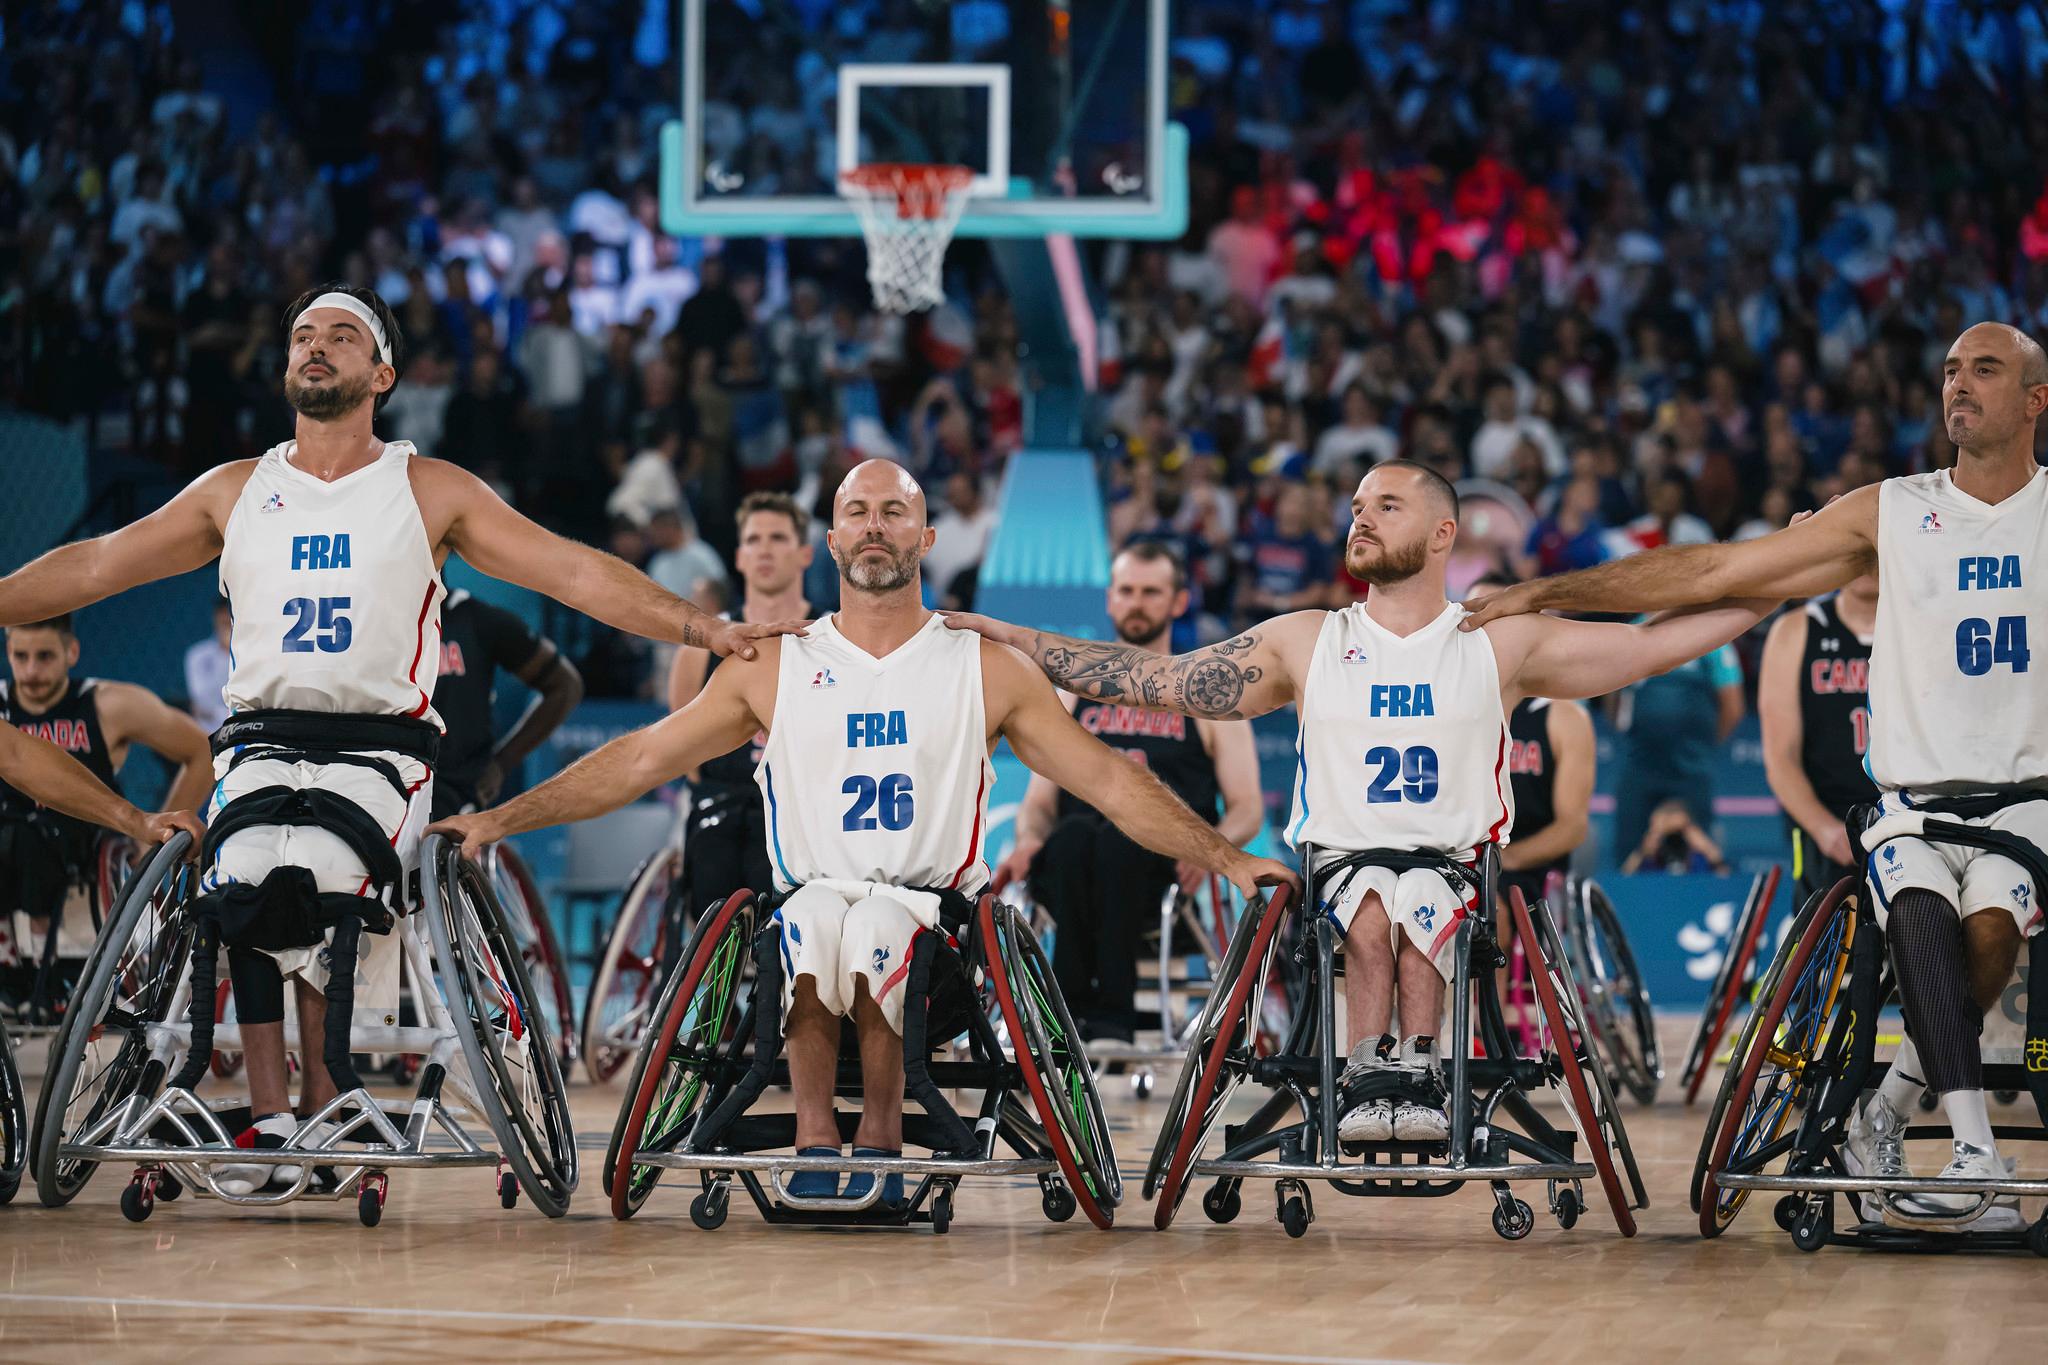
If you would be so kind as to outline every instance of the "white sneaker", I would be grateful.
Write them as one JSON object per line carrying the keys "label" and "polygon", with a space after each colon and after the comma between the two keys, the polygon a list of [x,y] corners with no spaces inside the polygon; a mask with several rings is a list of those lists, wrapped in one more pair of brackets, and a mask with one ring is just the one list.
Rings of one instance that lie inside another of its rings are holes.
{"label": "white sneaker", "polygon": [[1390,1099],[1384,1097],[1367,1101],[1354,1107],[1343,1115],[1338,1124],[1338,1138],[1345,1142],[1385,1142],[1394,1135],[1394,1106]]}
{"label": "white sneaker", "polygon": [[[1998,1210],[1997,1201],[1986,1207],[1982,1196],[1977,1192],[1959,1191],[1954,1193],[1927,1192],[1897,1195],[1891,1202],[1904,1215],[1918,1219],[1957,1219],[1959,1226],[1981,1227],[1985,1219]],[[2001,1160],[1995,1151],[1958,1140],[1953,1143],[1953,1159],[1941,1173],[1941,1179],[1997,1179],[2012,1176],[2017,1163]],[[1971,1216],[1981,1206],[1983,1213]]]}
{"label": "white sneaker", "polygon": [[1440,1108],[1404,1101],[1397,1106],[1394,1113],[1393,1128],[1395,1138],[1402,1141],[1443,1141],[1449,1137],[1449,1125],[1446,1112]]}
{"label": "white sneaker", "polygon": [[[222,1193],[233,1196],[249,1196],[280,1176],[288,1183],[297,1179],[298,1166],[276,1166],[266,1163],[226,1164],[217,1168],[215,1179]],[[237,1146],[261,1150],[279,1149],[297,1131],[298,1121],[292,1113],[267,1114],[237,1138]]]}
{"label": "white sneaker", "polygon": [[1912,1174],[1905,1158],[1904,1134],[1909,1122],[1881,1092],[1874,1092],[1864,1103],[1854,1109],[1847,1125],[1843,1151],[1844,1163],[1851,1176],[1882,1178],[1907,1178]]}

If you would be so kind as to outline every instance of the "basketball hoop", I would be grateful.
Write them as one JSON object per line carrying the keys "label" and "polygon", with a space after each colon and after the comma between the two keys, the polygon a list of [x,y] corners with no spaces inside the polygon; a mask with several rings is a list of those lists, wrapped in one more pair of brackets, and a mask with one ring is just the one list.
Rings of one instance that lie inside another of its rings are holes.
{"label": "basketball hoop", "polygon": [[886,163],[869,163],[840,173],[840,192],[858,215],[868,250],[868,276],[877,306],[886,311],[906,314],[943,303],[942,269],[944,254],[964,210],[974,173],[966,166]]}

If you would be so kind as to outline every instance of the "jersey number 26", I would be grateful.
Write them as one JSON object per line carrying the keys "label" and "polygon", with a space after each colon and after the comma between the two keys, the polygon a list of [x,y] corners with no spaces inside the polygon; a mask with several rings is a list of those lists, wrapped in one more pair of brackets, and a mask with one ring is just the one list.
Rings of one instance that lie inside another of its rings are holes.
{"label": "jersey number 26", "polygon": [[910,774],[893,773],[879,779],[859,774],[848,777],[842,785],[842,792],[854,797],[853,805],[843,815],[842,829],[847,832],[870,831],[879,827],[892,831],[905,830],[914,819],[914,799]]}

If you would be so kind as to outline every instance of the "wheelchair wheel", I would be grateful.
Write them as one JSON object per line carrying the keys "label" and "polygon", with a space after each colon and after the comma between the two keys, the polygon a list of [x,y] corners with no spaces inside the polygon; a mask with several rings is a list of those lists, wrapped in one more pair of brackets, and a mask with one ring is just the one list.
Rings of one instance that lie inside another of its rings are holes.
{"label": "wheelchair wheel", "polygon": [[1284,889],[1248,908],[1234,933],[1179,1078],[1147,1168],[1143,1187],[1146,1198],[1157,1197],[1154,1226],[1162,1231],[1171,1224],[1186,1193],[1194,1161],[1235,1088],[1244,1080],[1281,928],[1292,902],[1292,889]]}
{"label": "wheelchair wheel", "polygon": [[1579,931],[1573,936],[1574,967],[1587,996],[1587,1012],[1611,1074],[1640,1105],[1653,1105],[1663,1072],[1655,1018],[1649,994],[1611,901],[1599,884],[1588,879],[1578,884],[1574,906]]}
{"label": "wheelchair wheel", "polygon": [[436,837],[430,838],[422,854],[424,907],[442,987],[471,1079],[477,1105],[495,1135],[505,1161],[537,1209],[551,1218],[563,1215],[579,1178],[574,1133],[557,1051],[513,933],[480,868],[461,856],[459,847]]}
{"label": "wheelchair wheel", "polygon": [[18,1189],[27,1166],[28,1117],[25,1097],[10,1038],[4,1023],[0,1023],[0,1204],[10,1203]]}
{"label": "wheelchair wheel", "polygon": [[[1578,996],[1562,946],[1547,918],[1533,919],[1519,887],[1509,887],[1509,907],[1518,937],[1549,962],[1531,960],[1529,977],[1551,1041],[1563,1089],[1622,1236],[1633,1237],[1637,1229],[1631,1208],[1647,1201],[1619,1113],[1600,1062],[1589,1046],[1589,1032],[1575,1008]],[[1618,1151],[1627,1167],[1635,1200],[1625,1191],[1614,1158]]]}
{"label": "wheelchair wheel", "polygon": [[1122,1195],[1121,1177],[1094,1076],[1048,961],[1024,916],[984,891],[978,903],[979,930],[987,970],[1022,1073],[1054,1157],[1075,1200],[1092,1223],[1108,1230]]}
{"label": "wheelchair wheel", "polygon": [[1753,886],[1731,935],[1729,951],[1724,955],[1711,986],[1703,1013],[1690,1041],[1680,1079],[1687,1105],[1694,1103],[1736,1007],[1748,994],[1746,987],[1782,871],[1775,863]]}
{"label": "wheelchair wheel", "polygon": [[1857,926],[1855,883],[1846,877],[1803,911],[1766,976],[1767,990],[1745,1028],[1718,1095],[1694,1173],[1693,1202],[1703,1237],[1715,1237],[1728,1227],[1747,1200],[1748,1190],[1721,1190],[1713,1176],[1734,1166],[1756,1167],[1776,1157],[1774,1150],[1811,1079],[1806,1072],[1822,1050],[1846,973]]}
{"label": "wheelchair wheel", "polygon": [[29,1160],[42,1204],[55,1208],[71,1202],[97,1169],[97,1162],[58,1156],[63,1142],[130,1101],[153,1100],[177,1058],[153,1056],[146,1025],[167,1021],[189,955],[193,930],[184,912],[192,881],[183,860],[193,841],[181,832],[156,850],[142,870],[127,881],[93,948],[51,1047],[30,1136]]}
{"label": "wheelchair wheel", "polygon": [[510,923],[543,1011],[548,1014],[549,1034],[557,1046],[560,1067],[566,1076],[575,1059],[576,1016],[567,965],[543,896],[523,859],[509,843],[498,843],[485,850],[485,868]]}
{"label": "wheelchair wheel", "polygon": [[611,929],[588,994],[582,1024],[582,1054],[585,1067],[596,1083],[607,1084],[635,1055],[648,1026],[662,983],[661,974],[670,935],[682,933],[687,925],[670,922],[682,893],[682,853],[672,848],[656,853],[636,870]]}
{"label": "wheelchair wheel", "polygon": [[662,1168],[635,1164],[634,1157],[642,1151],[673,1151],[686,1140],[698,1119],[730,1083],[721,1064],[735,1060],[745,1035],[740,1023],[743,969],[757,930],[756,905],[751,891],[740,891],[697,924],[678,970],[672,973],[654,1012],[655,1027],[642,1040],[605,1160],[603,1178],[615,1218],[631,1219],[661,1180]]}

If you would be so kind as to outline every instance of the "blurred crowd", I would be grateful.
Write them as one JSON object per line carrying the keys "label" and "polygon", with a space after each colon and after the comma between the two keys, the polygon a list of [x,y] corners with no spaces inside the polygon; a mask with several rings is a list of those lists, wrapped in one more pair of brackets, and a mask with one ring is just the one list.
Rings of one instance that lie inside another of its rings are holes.
{"label": "blurred crowd", "polygon": [[[1906,0],[1638,4],[1468,0],[1185,0],[1176,6],[1169,105],[1192,135],[1190,232],[1175,244],[1084,243],[1104,295],[1091,435],[1101,456],[1115,539],[1170,537],[1188,552],[1199,594],[1184,639],[1293,607],[1350,600],[1340,546],[1352,484],[1373,461],[1400,455],[1476,481],[1470,568],[1552,573],[1659,543],[1759,533],[1851,486],[1950,460],[1937,416],[1939,356],[1966,323],[1996,317],[2048,334],[2048,30],[2037,6]],[[217,32],[183,33],[161,0],[55,0],[6,15],[0,35],[0,401],[86,423],[96,444],[150,457],[179,477],[284,440],[281,304],[325,277],[376,287],[396,308],[412,354],[383,427],[481,473],[543,522],[631,557],[678,590],[723,598],[738,499],[774,487],[818,507],[848,463],[878,453],[911,465],[956,533],[932,593],[968,601],[1004,459],[1023,443],[1026,388],[1015,319],[985,250],[955,244],[946,307],[905,321],[871,310],[859,241],[676,239],[659,230],[657,135],[680,83],[672,0],[322,0]],[[920,0],[844,0],[832,17],[852,53],[917,33]],[[645,689],[646,661],[627,651],[614,668],[587,669],[598,692]],[[829,557],[818,555],[813,601],[835,600]]]}

